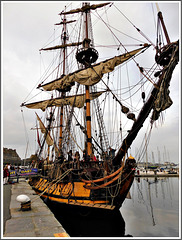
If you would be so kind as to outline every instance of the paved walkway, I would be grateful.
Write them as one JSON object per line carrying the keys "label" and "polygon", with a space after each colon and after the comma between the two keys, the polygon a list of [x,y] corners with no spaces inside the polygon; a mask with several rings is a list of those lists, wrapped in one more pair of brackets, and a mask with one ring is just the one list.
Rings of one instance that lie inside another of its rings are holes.
{"label": "paved walkway", "polygon": [[[10,210],[10,214],[11,218],[5,217],[4,215],[5,227],[5,231],[3,236],[6,237],[69,237],[65,230],[62,226],[57,220],[54,215],[43,201],[36,195],[34,191],[28,183],[24,180],[12,185],[12,191],[10,204],[9,208]],[[21,194],[26,194],[31,200],[31,210],[27,211],[22,211],[20,202],[17,202],[16,197]],[[4,201],[3,205],[5,206],[6,204]],[[8,186],[3,186],[6,187]]]}
{"label": "paved walkway", "polygon": [[10,184],[6,185],[3,185],[3,234],[5,231],[5,224],[7,220],[11,218],[10,212],[9,208],[11,199],[11,189],[12,185]]}

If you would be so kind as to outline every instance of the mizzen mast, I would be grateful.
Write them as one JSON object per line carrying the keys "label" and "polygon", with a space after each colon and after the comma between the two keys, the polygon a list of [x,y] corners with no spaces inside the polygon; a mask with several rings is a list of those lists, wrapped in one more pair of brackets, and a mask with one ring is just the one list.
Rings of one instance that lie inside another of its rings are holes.
{"label": "mizzen mast", "polygon": [[[59,142],[59,150],[61,150],[62,146],[62,141],[63,125],[63,106],[61,106],[60,113],[60,127]],[[64,14],[64,17],[63,22],[61,22],[63,25],[63,33],[61,37],[62,37],[63,41],[63,45],[66,45],[67,36],[66,31],[66,17]],[[63,50],[63,76],[65,75],[65,71],[66,57],[66,47],[64,47]],[[61,94],[61,98],[64,98],[65,96],[65,92],[62,92]]]}
{"label": "mizzen mast", "polygon": [[[69,21],[66,20],[66,15],[62,14],[64,15],[62,22],[55,24],[56,25],[63,25],[62,36],[61,34],[62,44],[63,45],[57,46],[51,49],[60,48],[64,49],[63,50],[63,58],[62,73],[61,77],[64,77],[66,73],[66,66],[67,50],[67,46],[75,46],[80,44],[82,43],[77,43],[67,44],[68,37],[67,32],[67,24],[70,23],[75,22],[75,20]],[[59,154],[60,156],[62,152],[63,128],[63,115],[64,107],[65,106],[61,105],[60,110],[60,123],[59,140],[59,144],[58,142],[59,150]],[[60,95],[61,99],[64,99],[66,95],[66,91],[63,91],[59,89],[56,89],[61,92]]]}

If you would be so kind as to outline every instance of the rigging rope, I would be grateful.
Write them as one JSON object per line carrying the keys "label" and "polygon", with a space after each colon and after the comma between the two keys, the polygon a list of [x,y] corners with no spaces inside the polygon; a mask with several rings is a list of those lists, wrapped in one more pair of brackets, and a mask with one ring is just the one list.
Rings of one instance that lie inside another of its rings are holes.
{"label": "rigging rope", "polygon": [[23,110],[21,109],[22,116],[25,133],[25,136],[27,144],[25,155],[25,159],[26,157],[26,156],[28,149],[29,141],[27,129],[25,123],[24,115],[23,114]]}
{"label": "rigging rope", "polygon": [[[134,61],[141,72],[146,78],[147,79],[155,86],[155,83],[147,76],[147,72],[145,75],[144,71],[146,71],[141,67],[139,65],[135,60],[134,57],[130,58],[134,60],[132,61]],[[108,26],[108,24],[102,19],[98,13],[97,13],[99,17],[107,27],[110,31],[115,37],[123,48],[124,48],[126,52],[128,52],[124,45],[122,44],[118,38]],[[151,44],[152,45],[155,47],[155,45],[140,31],[141,30],[137,28],[124,14],[114,5],[123,16],[138,30],[136,31],[139,31]],[[146,49],[141,52],[142,54]]]}
{"label": "rigging rope", "polygon": [[122,10],[120,10],[114,5],[117,10],[126,18],[137,31],[147,40],[151,43],[151,46],[152,44],[155,48],[155,45],[142,31],[134,25],[128,17],[125,16],[127,15],[125,15],[120,11]]}

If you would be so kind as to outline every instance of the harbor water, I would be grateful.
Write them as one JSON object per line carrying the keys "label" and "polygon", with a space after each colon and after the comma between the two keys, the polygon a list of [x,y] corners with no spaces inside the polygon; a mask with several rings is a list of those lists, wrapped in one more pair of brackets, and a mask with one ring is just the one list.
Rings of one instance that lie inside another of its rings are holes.
{"label": "harbor water", "polygon": [[179,177],[166,177],[164,178],[135,178],[135,180],[130,191],[131,199],[126,199],[121,209],[120,210],[124,220],[125,220],[125,234],[130,234],[134,237],[179,237],[179,186]]}
{"label": "harbor water", "polygon": [[48,205],[52,211],[71,237],[141,237],[145,238],[162,237],[179,237],[179,177],[151,178],[149,178],[135,178],[132,186],[130,190],[130,196],[132,197],[125,200],[121,209],[113,214],[104,215],[104,216],[96,211],[92,216],[87,212],[82,211],[82,214],[75,215],[67,211],[58,211],[58,207],[53,207]]}

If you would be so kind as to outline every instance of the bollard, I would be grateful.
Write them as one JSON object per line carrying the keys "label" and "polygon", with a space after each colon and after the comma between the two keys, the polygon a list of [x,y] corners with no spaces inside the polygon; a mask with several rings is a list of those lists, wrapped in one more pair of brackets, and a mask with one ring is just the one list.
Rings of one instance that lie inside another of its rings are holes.
{"label": "bollard", "polygon": [[30,198],[26,195],[21,195],[17,196],[16,200],[20,202],[21,204],[21,210],[23,211],[27,211],[31,210],[31,202]]}
{"label": "bollard", "polygon": [[31,210],[31,201],[27,201],[29,202],[21,203],[21,210],[23,211],[27,211]]}

